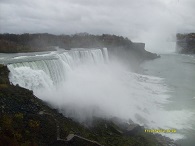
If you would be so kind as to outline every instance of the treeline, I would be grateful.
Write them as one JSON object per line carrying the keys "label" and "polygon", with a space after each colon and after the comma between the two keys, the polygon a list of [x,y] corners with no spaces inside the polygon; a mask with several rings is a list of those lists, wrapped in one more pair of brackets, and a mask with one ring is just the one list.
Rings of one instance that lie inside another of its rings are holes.
{"label": "treeline", "polygon": [[158,54],[151,53],[145,50],[145,44],[143,43],[135,43],[128,39],[121,36],[112,35],[106,34],[98,35],[94,35],[86,33],[80,33],[72,35],[55,35],[46,33],[42,33],[32,34],[24,33],[26,34],[0,34],[0,53],[12,53],[29,52],[48,51],[55,50],[56,46],[67,50],[73,48],[102,48],[106,47],[108,50],[110,58],[111,57],[115,57],[125,63],[130,64],[131,68],[133,65],[136,68],[139,64],[145,60],[154,59],[160,56],[156,55]]}
{"label": "treeline", "polygon": [[191,38],[195,39],[195,33],[188,33],[190,34],[186,33],[186,34],[177,33],[176,38],[177,36],[177,40],[190,39]]}
{"label": "treeline", "polygon": [[26,33],[24,34],[0,34],[0,51],[9,53],[10,51],[13,52],[19,52],[23,50],[28,51],[33,51],[31,50],[40,51],[51,50],[52,46],[58,46],[65,49],[76,48],[80,47],[81,48],[92,48],[109,47],[107,48],[114,47],[122,46],[124,47],[128,47],[132,46],[132,42],[127,38],[125,38],[121,36],[102,34],[104,35],[93,35],[85,33],[81,33],[72,35],[55,35],[46,33],[38,34],[32,34]]}
{"label": "treeline", "polygon": [[176,36],[177,40],[177,48],[176,48],[179,53],[190,54],[190,53],[195,54],[195,33],[183,34],[178,33]]}

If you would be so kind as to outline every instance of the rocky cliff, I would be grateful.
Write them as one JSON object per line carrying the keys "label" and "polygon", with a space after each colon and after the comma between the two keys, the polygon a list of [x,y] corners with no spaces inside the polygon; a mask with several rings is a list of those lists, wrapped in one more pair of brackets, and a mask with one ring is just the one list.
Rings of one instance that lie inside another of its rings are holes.
{"label": "rocky cliff", "polygon": [[195,54],[195,33],[191,33],[187,34],[177,34],[176,36],[177,40],[176,45],[176,51],[180,53],[189,54]]}
{"label": "rocky cliff", "polygon": [[114,119],[105,120],[105,119],[94,118],[93,123],[90,127],[81,125],[81,124],[76,122],[69,118],[64,117],[61,113],[54,109],[53,109],[44,102],[39,99],[33,95],[33,92],[18,86],[14,86],[9,83],[9,71],[6,66],[0,65],[0,146],[87,146],[126,146],[124,145],[133,146],[162,146],[169,145],[176,146],[173,141],[167,138],[163,137],[159,135],[154,135],[150,133],[145,133],[144,128],[136,124],[128,124],[120,122],[120,120]]}

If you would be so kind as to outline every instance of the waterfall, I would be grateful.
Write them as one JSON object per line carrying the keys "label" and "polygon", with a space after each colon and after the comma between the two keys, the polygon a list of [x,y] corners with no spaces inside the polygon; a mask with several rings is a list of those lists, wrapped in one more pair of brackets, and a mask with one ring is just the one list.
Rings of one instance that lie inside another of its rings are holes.
{"label": "waterfall", "polygon": [[[52,59],[50,61],[47,57],[47,60],[35,59],[35,61],[26,61],[13,63],[8,65],[8,67],[11,73],[10,74],[10,80],[14,85],[18,84],[22,87],[32,90],[42,87],[45,88],[58,85],[66,80],[66,74],[71,71],[78,66],[84,64],[91,64],[95,65],[102,64],[108,61],[107,49],[105,47],[103,50],[105,55],[104,56],[101,49],[88,49],[76,48],[78,49],[73,49],[69,51],[65,51],[61,53],[55,53],[55,56],[57,59],[50,58]],[[41,55],[36,55],[37,57],[41,57]],[[17,58],[21,58],[23,57],[19,57]]]}
{"label": "waterfall", "polygon": [[108,64],[109,60],[107,48],[103,48],[103,52],[105,59],[105,60]]}
{"label": "waterfall", "polygon": [[[70,117],[80,122],[84,122],[94,117],[101,117],[105,118],[118,117],[127,121],[130,119],[134,122],[152,129],[171,129],[169,128],[178,129],[189,126],[188,121],[189,117],[192,117],[192,113],[184,111],[167,111],[164,107],[165,105],[170,103],[168,94],[169,88],[164,84],[164,80],[161,78],[133,73],[128,70],[127,67],[116,60],[109,60],[108,52],[106,48],[100,49],[86,49],[78,48],[72,50],[40,55],[34,54],[34,56],[24,56],[14,57],[8,65],[10,72],[9,78],[12,84],[16,85],[17,84],[22,87],[32,90],[35,95],[42,100],[47,102],[55,108],[59,110],[67,117]],[[176,139],[181,137],[184,135],[175,134],[170,136]]]}

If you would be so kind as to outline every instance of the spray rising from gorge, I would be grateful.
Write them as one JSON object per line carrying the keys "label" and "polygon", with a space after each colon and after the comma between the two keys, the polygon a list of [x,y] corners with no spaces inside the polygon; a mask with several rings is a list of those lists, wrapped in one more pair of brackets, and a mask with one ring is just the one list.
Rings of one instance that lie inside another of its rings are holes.
{"label": "spray rising from gorge", "polygon": [[[14,85],[18,84],[23,87],[34,91],[34,94],[41,99],[48,102],[52,106],[56,108],[64,114],[65,116],[73,118],[79,122],[84,123],[91,120],[95,117],[111,118],[116,117],[131,123],[132,121],[150,128],[162,128],[166,129],[168,128],[181,129],[185,127],[190,128],[188,121],[192,113],[183,110],[181,111],[167,111],[163,108],[168,102],[169,95],[167,93],[169,89],[163,82],[163,78],[160,78],[133,73],[129,71],[125,65],[123,65],[118,61],[109,60],[107,49],[75,49],[68,51],[58,52],[42,55],[35,56],[40,59],[33,61],[23,61],[30,57],[23,56],[14,59],[23,59],[22,62],[14,63],[8,65],[10,72],[10,80]],[[175,134],[171,137],[176,139],[182,137],[182,135]],[[51,59],[41,60],[40,58],[47,56],[51,56]]]}

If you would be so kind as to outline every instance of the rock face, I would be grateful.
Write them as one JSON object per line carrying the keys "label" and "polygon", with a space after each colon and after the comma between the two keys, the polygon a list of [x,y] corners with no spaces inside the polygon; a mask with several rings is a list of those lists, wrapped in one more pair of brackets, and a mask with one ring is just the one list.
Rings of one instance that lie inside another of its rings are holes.
{"label": "rock face", "polygon": [[9,78],[8,77],[9,71],[8,71],[6,66],[0,64],[0,70],[1,68],[0,75],[0,81],[1,85],[4,84],[5,85],[9,84]]}
{"label": "rock face", "polygon": [[176,35],[177,39],[176,46],[176,51],[180,53],[187,54],[195,54],[195,33],[191,33],[187,34],[178,34]]}
{"label": "rock face", "polygon": [[119,124],[120,120],[115,121],[111,120],[107,120],[98,118],[94,118],[93,124],[88,127],[82,125],[76,122],[71,119],[65,117],[56,110],[50,107],[44,102],[39,99],[33,95],[33,92],[18,86],[14,86],[9,83],[8,76],[9,72],[6,66],[0,65],[0,132],[0,146],[61,146],[104,146],[122,146],[126,145],[131,146],[159,146],[166,145],[166,140],[162,140],[162,139],[159,135],[157,140],[156,136],[150,133],[145,133],[143,128],[136,124],[132,125],[128,125],[127,123],[120,123]]}
{"label": "rock face", "polygon": [[67,140],[58,140],[54,142],[51,144],[49,145],[52,146],[79,146],[77,145],[82,146],[89,146],[87,145],[92,146],[105,146],[103,145],[102,145],[95,141],[90,140],[78,135],[73,134],[69,134],[66,139]]}

